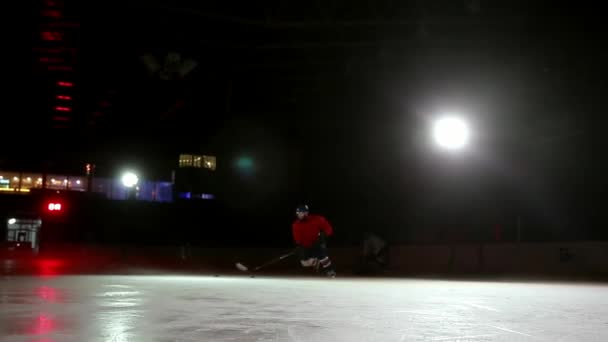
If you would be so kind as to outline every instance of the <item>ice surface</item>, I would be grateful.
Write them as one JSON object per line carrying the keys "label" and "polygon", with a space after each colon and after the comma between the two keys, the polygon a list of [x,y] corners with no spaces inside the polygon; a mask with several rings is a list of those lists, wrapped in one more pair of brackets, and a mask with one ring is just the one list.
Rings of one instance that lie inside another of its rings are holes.
{"label": "ice surface", "polygon": [[526,283],[414,280],[311,279],[226,277],[118,276],[11,277],[0,278],[0,341],[56,342],[73,341],[323,341],[608,341],[608,286],[589,284]]}

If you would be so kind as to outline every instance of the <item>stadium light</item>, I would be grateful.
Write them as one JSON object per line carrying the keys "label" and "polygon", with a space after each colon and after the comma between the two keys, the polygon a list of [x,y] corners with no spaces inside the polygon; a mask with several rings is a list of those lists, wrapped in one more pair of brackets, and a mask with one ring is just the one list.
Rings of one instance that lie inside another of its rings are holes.
{"label": "stadium light", "polygon": [[15,218],[11,218],[8,220],[8,224],[11,225],[15,224],[17,221]]}
{"label": "stadium light", "polygon": [[432,132],[435,143],[442,148],[449,150],[459,150],[463,148],[468,144],[470,136],[469,128],[464,120],[454,116],[446,116],[439,119],[434,123]]}
{"label": "stadium light", "polygon": [[121,180],[123,185],[128,188],[132,188],[137,185],[137,184],[139,180],[138,176],[134,173],[132,172],[125,172],[122,176]]}

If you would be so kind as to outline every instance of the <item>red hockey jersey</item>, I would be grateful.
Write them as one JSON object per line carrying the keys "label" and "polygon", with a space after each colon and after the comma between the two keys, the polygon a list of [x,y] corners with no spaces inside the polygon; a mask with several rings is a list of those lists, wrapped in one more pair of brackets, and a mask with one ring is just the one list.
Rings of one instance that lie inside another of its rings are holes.
{"label": "red hockey jersey", "polygon": [[319,232],[323,231],[327,236],[331,236],[333,233],[333,229],[327,220],[327,219],[322,216],[316,215],[310,215],[302,220],[297,219],[292,225],[294,241],[298,244],[306,248],[312,247],[317,242],[318,238]]}

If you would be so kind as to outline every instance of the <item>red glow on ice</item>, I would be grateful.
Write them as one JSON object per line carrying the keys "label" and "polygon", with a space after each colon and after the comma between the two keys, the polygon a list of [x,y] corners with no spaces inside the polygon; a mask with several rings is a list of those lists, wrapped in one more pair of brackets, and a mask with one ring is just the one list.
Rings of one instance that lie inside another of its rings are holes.
{"label": "red glow on ice", "polygon": [[71,100],[72,98],[71,96],[67,95],[57,95],[56,98],[62,100]]}
{"label": "red glow on ice", "polygon": [[56,328],[56,324],[54,320],[49,316],[45,314],[39,314],[36,321],[31,328],[30,333],[36,335],[43,335],[48,334],[54,332]]}
{"label": "red glow on ice", "polygon": [[58,87],[59,86],[66,87],[72,87],[73,85],[73,83],[71,82],[64,81],[61,81],[57,82]]}
{"label": "red glow on ice", "polygon": [[54,116],[53,119],[55,121],[61,121],[65,122],[70,121],[70,118],[69,117],[59,116]]}
{"label": "red glow on ice", "polygon": [[38,288],[36,292],[38,296],[46,302],[54,303],[58,301],[58,291],[54,288],[46,286],[43,286]]}
{"label": "red glow on ice", "polygon": [[73,110],[69,107],[57,106],[56,105],[55,110],[59,111],[68,112],[72,111]]}

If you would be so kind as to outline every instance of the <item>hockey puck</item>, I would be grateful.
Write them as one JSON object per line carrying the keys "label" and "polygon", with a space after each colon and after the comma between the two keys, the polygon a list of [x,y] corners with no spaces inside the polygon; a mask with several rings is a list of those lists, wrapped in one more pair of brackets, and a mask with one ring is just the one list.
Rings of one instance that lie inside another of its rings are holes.
{"label": "hockey puck", "polygon": [[251,275],[250,278],[255,278],[255,275]]}

